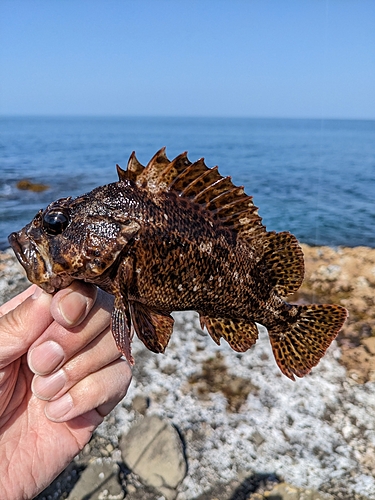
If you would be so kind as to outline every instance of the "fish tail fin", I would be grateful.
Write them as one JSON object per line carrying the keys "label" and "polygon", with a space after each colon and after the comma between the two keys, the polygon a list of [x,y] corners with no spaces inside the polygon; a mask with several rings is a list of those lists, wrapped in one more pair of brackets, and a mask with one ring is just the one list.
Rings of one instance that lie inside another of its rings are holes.
{"label": "fish tail fin", "polygon": [[314,366],[316,366],[342,327],[348,315],[348,311],[344,307],[337,305],[302,305],[304,306],[293,306],[293,315],[290,322],[274,326],[269,329],[269,335],[272,348],[276,362],[282,373],[292,380],[295,380],[294,375],[302,377],[309,373]]}

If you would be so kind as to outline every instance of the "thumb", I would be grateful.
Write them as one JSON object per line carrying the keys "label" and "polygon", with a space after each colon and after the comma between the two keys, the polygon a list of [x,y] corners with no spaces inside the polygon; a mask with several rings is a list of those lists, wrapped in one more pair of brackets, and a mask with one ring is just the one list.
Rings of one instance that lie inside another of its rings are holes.
{"label": "thumb", "polygon": [[30,346],[44,331],[53,321],[50,311],[52,296],[44,292],[39,288],[33,288],[35,294],[27,296],[31,288],[0,307],[0,370],[27,352]]}

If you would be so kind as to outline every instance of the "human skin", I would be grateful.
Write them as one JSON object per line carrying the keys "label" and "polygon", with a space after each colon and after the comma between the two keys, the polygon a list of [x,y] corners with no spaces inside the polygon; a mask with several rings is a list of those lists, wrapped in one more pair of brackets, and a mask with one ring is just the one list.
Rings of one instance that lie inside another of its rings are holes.
{"label": "human skin", "polygon": [[63,470],[90,439],[93,432],[103,419],[125,395],[131,380],[131,371],[127,362],[121,357],[110,332],[110,314],[113,302],[111,296],[91,285],[74,281],[69,287],[52,296],[33,285],[25,291],[0,307],[0,498],[4,500],[31,499],[46,487]]}

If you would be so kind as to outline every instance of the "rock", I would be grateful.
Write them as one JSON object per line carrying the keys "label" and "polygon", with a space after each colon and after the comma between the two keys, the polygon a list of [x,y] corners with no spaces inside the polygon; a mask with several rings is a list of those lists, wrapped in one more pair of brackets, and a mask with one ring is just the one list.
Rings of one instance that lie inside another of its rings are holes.
{"label": "rock", "polygon": [[14,296],[26,289],[30,284],[27,279],[25,271],[16,258],[12,250],[10,248],[5,251],[0,253],[0,305],[4,303]]}
{"label": "rock", "polygon": [[134,397],[132,402],[132,406],[134,410],[142,415],[145,415],[149,406],[149,398],[139,395],[138,395]]}
{"label": "rock", "polygon": [[375,381],[375,356],[368,351],[365,346],[361,344],[360,346],[353,348],[342,348],[342,352],[340,360],[345,366],[348,371],[348,375],[357,383],[364,383],[368,381]]}
{"label": "rock", "polygon": [[31,181],[28,179],[23,179],[19,181],[18,181],[16,185],[17,188],[21,190],[27,190],[35,192],[42,192],[50,188],[48,187],[50,186],[40,183],[35,183]]}
{"label": "rock", "polygon": [[264,498],[268,500],[334,500],[332,496],[328,494],[320,493],[314,490],[298,488],[286,483],[280,483],[274,487],[271,491],[264,493]]}
{"label": "rock", "polygon": [[154,416],[144,418],[134,425],[127,434],[122,439],[120,443],[120,447],[124,461],[130,469],[137,474],[144,483],[156,489],[168,500],[173,500],[177,494],[176,489],[185,476],[187,469],[181,438],[175,428],[167,421]]}
{"label": "rock", "polygon": [[68,498],[68,500],[80,500],[84,499],[91,500],[121,500],[126,496],[118,480],[119,466],[114,462],[110,460],[97,459],[89,464],[82,474]]}
{"label": "rock", "polygon": [[366,347],[370,354],[375,355],[375,337],[368,337],[370,338],[362,339],[361,343]]}

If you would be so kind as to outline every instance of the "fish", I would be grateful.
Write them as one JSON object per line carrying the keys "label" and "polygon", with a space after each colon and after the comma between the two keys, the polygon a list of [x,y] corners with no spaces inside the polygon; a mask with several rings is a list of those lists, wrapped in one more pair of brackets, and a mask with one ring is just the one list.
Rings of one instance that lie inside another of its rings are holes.
{"label": "fish", "polygon": [[208,168],[202,158],[192,163],[185,152],[170,161],[162,147],[144,167],[132,152],[125,171],[116,164],[119,181],[96,188],[83,196],[61,198],[40,210],[29,224],[9,236],[9,242],[30,281],[51,294],[78,280],[92,283],[114,296],[114,304],[111,316],[111,329],[118,348],[130,364],[134,364],[131,348],[134,331],[148,349],[155,353],[164,353],[172,334],[174,321],[171,314],[175,311],[193,310],[198,312],[201,325],[218,345],[223,338],[236,352],[245,352],[255,344],[258,338],[258,323],[267,328],[275,360],[282,373],[291,380],[307,375],[318,363],[342,327],[349,313],[343,306],[332,304],[297,305],[287,302],[287,297],[299,290],[304,278],[304,255],[296,237],[287,231],[267,231],[251,196],[246,194],[243,186],[233,185],[231,177],[219,175],[218,167]]}

